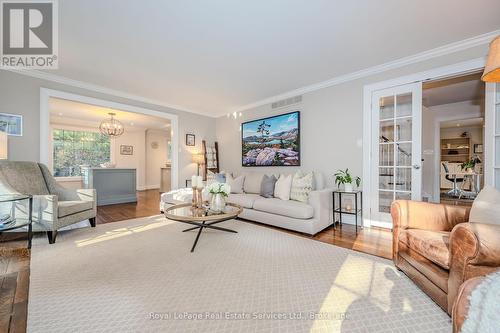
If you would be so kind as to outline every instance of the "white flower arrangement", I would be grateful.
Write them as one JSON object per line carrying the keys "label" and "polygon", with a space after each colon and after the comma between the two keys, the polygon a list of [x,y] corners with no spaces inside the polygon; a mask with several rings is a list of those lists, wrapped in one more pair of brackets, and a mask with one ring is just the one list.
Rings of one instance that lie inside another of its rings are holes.
{"label": "white flower arrangement", "polygon": [[229,195],[230,191],[230,187],[229,185],[225,183],[220,183],[216,182],[209,185],[208,188],[209,193],[214,194],[220,194],[225,197],[226,197]]}

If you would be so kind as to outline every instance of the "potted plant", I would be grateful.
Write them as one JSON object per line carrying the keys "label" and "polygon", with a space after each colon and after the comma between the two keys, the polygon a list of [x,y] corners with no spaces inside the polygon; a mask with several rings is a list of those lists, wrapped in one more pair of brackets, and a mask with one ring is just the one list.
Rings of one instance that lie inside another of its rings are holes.
{"label": "potted plant", "polygon": [[219,213],[223,211],[226,205],[225,198],[227,198],[230,192],[230,187],[228,184],[215,182],[215,183],[210,184],[207,188],[209,192],[212,196],[210,202],[210,210],[214,212]]}
{"label": "potted plant", "polygon": [[342,184],[344,185],[344,191],[348,192],[352,192],[353,191],[353,187],[352,183],[355,182],[358,188],[361,182],[361,178],[357,177],[353,178],[347,169],[344,170],[339,170],[334,174],[335,178],[335,182],[338,187]]}
{"label": "potted plant", "polygon": [[466,172],[473,172],[474,168],[477,163],[481,163],[481,161],[477,156],[473,156],[471,159],[461,164],[461,169],[465,171]]}

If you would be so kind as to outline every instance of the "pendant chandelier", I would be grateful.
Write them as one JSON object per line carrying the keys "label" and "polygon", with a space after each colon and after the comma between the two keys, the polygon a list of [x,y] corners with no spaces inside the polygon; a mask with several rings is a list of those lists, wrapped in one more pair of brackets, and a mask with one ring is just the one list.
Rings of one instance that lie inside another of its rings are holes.
{"label": "pendant chandelier", "polygon": [[110,119],[103,120],[100,125],[99,129],[101,133],[108,136],[112,138],[117,137],[123,134],[124,133],[124,129],[123,124],[119,121],[115,119],[114,120],[115,113],[107,113],[110,115]]}

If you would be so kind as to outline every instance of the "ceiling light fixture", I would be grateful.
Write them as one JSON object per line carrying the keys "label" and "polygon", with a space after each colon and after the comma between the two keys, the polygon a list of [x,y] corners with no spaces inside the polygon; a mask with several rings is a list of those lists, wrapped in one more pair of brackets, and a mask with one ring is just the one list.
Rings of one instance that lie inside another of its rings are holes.
{"label": "ceiling light fixture", "polygon": [[110,119],[103,120],[100,125],[99,129],[101,133],[108,136],[112,138],[117,137],[123,134],[124,133],[124,129],[123,124],[119,121],[115,119],[114,120],[115,113],[107,113],[110,115]]}
{"label": "ceiling light fixture", "polygon": [[483,81],[488,82],[500,82],[500,36],[497,36],[490,44],[488,57],[482,78]]}

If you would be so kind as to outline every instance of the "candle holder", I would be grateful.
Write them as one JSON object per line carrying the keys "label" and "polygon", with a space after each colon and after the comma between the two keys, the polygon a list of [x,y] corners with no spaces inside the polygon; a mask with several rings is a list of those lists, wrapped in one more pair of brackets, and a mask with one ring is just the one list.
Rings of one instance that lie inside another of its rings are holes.
{"label": "candle holder", "polygon": [[198,204],[198,194],[197,187],[193,186],[192,189],[192,208],[197,208]]}
{"label": "candle holder", "polygon": [[196,193],[197,191],[197,196],[196,194],[197,200],[197,208],[203,208],[203,203],[202,192],[202,188],[197,188]]}

